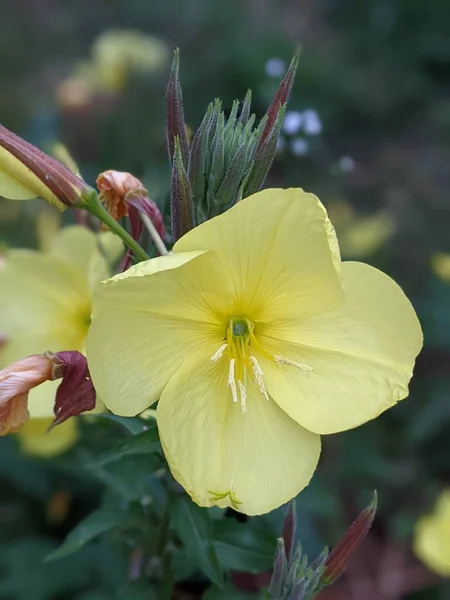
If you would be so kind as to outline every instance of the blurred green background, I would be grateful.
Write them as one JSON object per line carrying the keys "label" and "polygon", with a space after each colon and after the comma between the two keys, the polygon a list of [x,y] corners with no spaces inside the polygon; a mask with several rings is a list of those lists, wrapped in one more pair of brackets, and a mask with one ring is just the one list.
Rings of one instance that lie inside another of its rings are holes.
{"label": "blurred green background", "polygon": [[[383,269],[401,284],[418,312],[424,330],[425,347],[418,361],[409,399],[371,423],[348,433],[326,437],[320,467],[310,486],[298,499],[301,540],[311,556],[335,542],[375,488],[379,494],[379,513],[373,529],[342,581],[323,595],[324,600],[442,600],[450,598],[450,588],[414,559],[410,549],[416,519],[431,507],[437,493],[450,482],[450,265],[444,253],[450,253],[450,93],[450,3],[446,0],[230,0],[216,3],[209,0],[146,2],[135,0],[25,0],[3,3],[0,27],[0,122],[47,151],[55,140],[65,143],[90,183],[105,168],[129,171],[143,180],[152,197],[166,213],[170,176],[165,143],[164,108],[165,88],[173,47],[181,48],[181,72],[187,125],[195,131],[210,100],[219,96],[227,109],[251,87],[256,115],[262,117],[297,45],[301,47],[299,68],[276,158],[268,183],[277,187],[300,186],[317,194],[327,206],[338,233],[344,258],[362,260]],[[112,543],[97,543],[58,563],[41,564],[41,559],[57,546],[74,525],[97,506],[102,488],[81,469],[87,452],[94,452],[107,427],[86,425],[79,448],[51,461],[26,458],[12,439],[0,439],[0,598],[11,600],[107,599],[123,588],[123,599],[135,598],[125,588],[127,563]],[[0,241],[6,245],[37,247],[45,206],[38,201],[17,204],[0,199]],[[122,39],[117,30],[135,30],[152,37],[144,42],[139,36]],[[194,585],[180,587],[177,598],[197,598]],[[278,535],[282,516],[279,512],[265,522]],[[238,585],[256,585],[252,578]]]}

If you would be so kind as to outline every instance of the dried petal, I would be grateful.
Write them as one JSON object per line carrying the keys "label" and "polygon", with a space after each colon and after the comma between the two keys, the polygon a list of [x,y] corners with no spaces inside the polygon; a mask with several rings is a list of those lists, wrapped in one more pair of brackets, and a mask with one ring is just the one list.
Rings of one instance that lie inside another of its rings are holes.
{"label": "dried petal", "polygon": [[76,416],[95,407],[96,395],[90,376],[88,367],[86,357],[80,353],[75,351],[65,351],[54,354],[46,354],[52,360],[54,367],[54,374],[58,377],[62,377],[62,381],[57,390],[54,409],[55,417],[51,427],[62,423],[72,416]]}
{"label": "dried petal", "polygon": [[116,171],[112,170],[108,170],[100,174],[96,181],[97,186],[100,193],[100,200],[106,204],[108,210],[116,221],[128,215],[128,206],[125,199],[127,193],[131,191],[142,191],[143,195],[147,193],[141,181],[129,173]]}
{"label": "dried petal", "polygon": [[48,358],[42,355],[33,355],[20,360],[0,371],[0,435],[5,435],[16,431],[28,420],[29,416],[27,405],[28,401],[28,394],[31,389],[48,380],[53,379],[53,364]]}

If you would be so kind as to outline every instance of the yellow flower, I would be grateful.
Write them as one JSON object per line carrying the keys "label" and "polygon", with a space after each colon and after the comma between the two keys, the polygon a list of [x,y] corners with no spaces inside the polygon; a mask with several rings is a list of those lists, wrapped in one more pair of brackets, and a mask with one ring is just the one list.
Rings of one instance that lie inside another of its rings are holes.
{"label": "yellow flower", "polygon": [[381,210],[369,216],[362,217],[358,217],[349,203],[344,200],[330,202],[328,206],[328,213],[336,228],[339,239],[342,255],[354,258],[362,258],[371,255],[390,240],[396,231],[396,225],[392,215],[388,210]]}
{"label": "yellow flower", "polygon": [[444,577],[450,577],[450,488],[442,492],[437,501],[435,508],[431,514],[421,518],[416,525],[413,547],[416,555],[432,570]]}
{"label": "yellow flower", "polygon": [[75,419],[69,419],[48,432],[48,429],[54,418],[30,418],[25,424],[16,434],[22,449],[26,453],[45,458],[55,456],[68,450],[75,444],[78,439],[78,434],[77,423]]}
{"label": "yellow flower", "polygon": [[93,56],[92,63],[96,77],[96,84],[99,88],[114,92],[124,88],[130,74],[134,72],[154,72],[159,70],[167,64],[169,57],[168,47],[163,41],[153,36],[147,35],[142,32],[133,30],[109,30],[102,33],[94,43],[92,52]]}
{"label": "yellow flower", "polygon": [[[53,242],[47,252],[28,250],[11,250],[0,261],[0,332],[7,339],[0,351],[0,369],[24,357],[48,351],[55,352],[67,350],[84,351],[85,340],[90,322],[92,289],[102,280],[110,276],[110,268],[105,256],[116,258],[123,247],[119,239],[109,232],[98,236],[84,227],[74,226],[64,228],[54,236]],[[76,438],[76,422],[71,420],[53,429],[48,435],[44,435],[53,418],[53,407],[56,390],[61,381],[48,381],[32,390],[29,397],[30,420],[21,431],[19,436],[26,450],[43,455],[49,455],[66,449]]]}
{"label": "yellow flower", "polygon": [[121,415],[137,415],[158,400],[157,419],[163,448],[173,475],[200,506],[231,506],[247,514],[265,513],[287,501],[307,485],[318,463],[321,435],[353,428],[373,418],[407,396],[415,358],[422,345],[421,327],[409,302],[396,283],[377,269],[355,262],[341,263],[337,240],[325,210],[316,197],[301,190],[265,190],[242,201],[224,214],[196,227],[177,242],[173,254],[142,263],[100,285],[94,295],[93,318],[86,345],[90,371],[97,391],[111,411]]}
{"label": "yellow flower", "polygon": [[450,254],[444,253],[435,253],[431,258],[431,268],[434,274],[442,281],[446,283],[450,282]]}

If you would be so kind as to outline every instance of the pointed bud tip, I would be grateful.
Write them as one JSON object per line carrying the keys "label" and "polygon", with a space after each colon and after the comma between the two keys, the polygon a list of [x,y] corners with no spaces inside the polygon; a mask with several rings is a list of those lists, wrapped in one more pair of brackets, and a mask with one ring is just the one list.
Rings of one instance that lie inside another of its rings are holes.
{"label": "pointed bud tip", "polygon": [[325,563],[325,567],[322,579],[323,585],[328,585],[332,583],[341,575],[345,568],[352,553],[360,545],[367,535],[373,523],[376,514],[377,506],[377,492],[374,490],[372,501],[360,514],[347,530],[342,537],[332,549]]}

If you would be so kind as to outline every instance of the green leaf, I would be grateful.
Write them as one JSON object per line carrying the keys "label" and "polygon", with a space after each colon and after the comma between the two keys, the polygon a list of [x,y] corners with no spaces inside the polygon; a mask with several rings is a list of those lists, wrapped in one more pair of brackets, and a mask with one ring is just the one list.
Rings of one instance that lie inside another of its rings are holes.
{"label": "green leaf", "polygon": [[172,520],[174,528],[189,555],[197,560],[199,566],[209,578],[209,579],[220,587],[223,585],[223,574],[222,569],[217,557],[212,538],[212,523],[206,509],[203,509],[194,504],[187,496],[179,496],[175,498],[172,509]]}
{"label": "green leaf", "polygon": [[114,461],[104,465],[98,464],[92,465],[88,465],[87,469],[97,478],[107,486],[113,489],[128,501],[137,500],[149,494],[149,489],[148,484],[154,471],[164,467],[164,463],[161,455],[155,452],[148,454],[143,454],[125,455],[119,460]]}
{"label": "green leaf", "polygon": [[214,546],[220,563],[225,570],[243,571],[255,574],[270,570],[272,566],[275,547],[275,535],[269,542],[264,534],[250,528],[247,523],[240,523],[233,519],[226,518],[221,520],[214,521],[213,526],[213,530]]}
{"label": "green leaf", "polygon": [[103,453],[98,460],[89,466],[93,468],[116,461],[126,455],[149,454],[156,452],[160,449],[158,430],[155,421],[148,426],[148,429],[121,441],[116,447]]}
{"label": "green leaf", "polygon": [[76,552],[87,543],[103,533],[123,524],[127,518],[127,514],[123,512],[113,511],[108,511],[103,509],[99,509],[82,521],[70,532],[61,546],[45,557],[44,562],[50,561],[64,557]]}
{"label": "green leaf", "polygon": [[133,434],[137,434],[143,431],[145,427],[147,427],[146,423],[138,417],[123,417],[115,415],[111,413],[100,413],[95,415],[94,414],[95,418],[102,418],[114,422],[123,426],[129,433]]}

